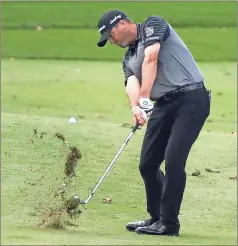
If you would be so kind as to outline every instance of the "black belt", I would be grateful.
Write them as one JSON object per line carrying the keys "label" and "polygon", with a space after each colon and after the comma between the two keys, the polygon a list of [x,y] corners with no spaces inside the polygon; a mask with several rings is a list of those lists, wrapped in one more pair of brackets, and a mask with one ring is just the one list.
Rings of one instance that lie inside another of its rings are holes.
{"label": "black belt", "polygon": [[186,92],[198,89],[205,88],[204,83],[202,82],[198,82],[200,83],[196,83],[189,85],[182,86],[176,89],[165,94],[165,95],[158,99],[159,100],[169,100],[174,96],[178,95],[181,92]]}

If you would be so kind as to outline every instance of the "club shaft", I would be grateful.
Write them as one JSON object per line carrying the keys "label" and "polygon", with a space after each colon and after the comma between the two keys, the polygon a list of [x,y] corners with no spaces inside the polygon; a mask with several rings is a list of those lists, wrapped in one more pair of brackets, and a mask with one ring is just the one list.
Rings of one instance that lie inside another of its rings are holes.
{"label": "club shaft", "polygon": [[139,125],[137,124],[133,130],[129,135],[125,141],[122,145],[121,147],[108,167],[101,178],[100,179],[96,185],[92,192],[89,196],[84,202],[85,202],[86,205],[88,202],[94,194],[98,187],[101,183],[108,172],[111,168],[112,166],[115,162],[122,151],[125,147],[128,142],[133,135],[136,130],[137,129]]}

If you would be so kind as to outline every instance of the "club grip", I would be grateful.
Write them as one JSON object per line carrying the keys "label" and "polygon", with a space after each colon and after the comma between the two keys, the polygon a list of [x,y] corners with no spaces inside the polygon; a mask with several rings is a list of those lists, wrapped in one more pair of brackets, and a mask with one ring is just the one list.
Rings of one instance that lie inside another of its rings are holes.
{"label": "club grip", "polygon": [[135,132],[138,128],[138,127],[141,125],[137,122],[132,131],[133,132]]}

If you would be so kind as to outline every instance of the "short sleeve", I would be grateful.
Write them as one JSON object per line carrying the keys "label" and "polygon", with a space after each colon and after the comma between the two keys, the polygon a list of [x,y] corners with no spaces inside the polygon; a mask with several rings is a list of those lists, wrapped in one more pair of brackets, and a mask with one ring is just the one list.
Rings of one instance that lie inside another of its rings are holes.
{"label": "short sleeve", "polygon": [[134,75],[134,74],[131,69],[128,68],[125,62],[125,59],[123,62],[123,68],[125,79],[124,84],[125,82],[125,87],[127,84],[127,80],[130,76]]}
{"label": "short sleeve", "polygon": [[160,43],[164,42],[168,38],[170,34],[170,30],[169,25],[164,19],[158,16],[150,16],[144,23],[142,34],[144,41],[144,46],[145,48],[157,42],[161,42]]}

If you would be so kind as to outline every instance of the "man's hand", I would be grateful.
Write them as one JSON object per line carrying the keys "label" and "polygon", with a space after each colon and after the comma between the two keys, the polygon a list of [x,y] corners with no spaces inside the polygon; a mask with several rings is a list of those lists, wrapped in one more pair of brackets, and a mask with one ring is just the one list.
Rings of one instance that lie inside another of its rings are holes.
{"label": "man's hand", "polygon": [[144,125],[147,120],[147,116],[144,110],[142,109],[138,106],[134,106],[132,107],[133,119],[134,124],[135,126],[137,122],[142,126]]}
{"label": "man's hand", "polygon": [[139,105],[142,110],[146,113],[147,117],[148,118],[149,118],[152,112],[153,108],[153,104],[149,98],[143,97],[144,98],[140,98],[139,101]]}

